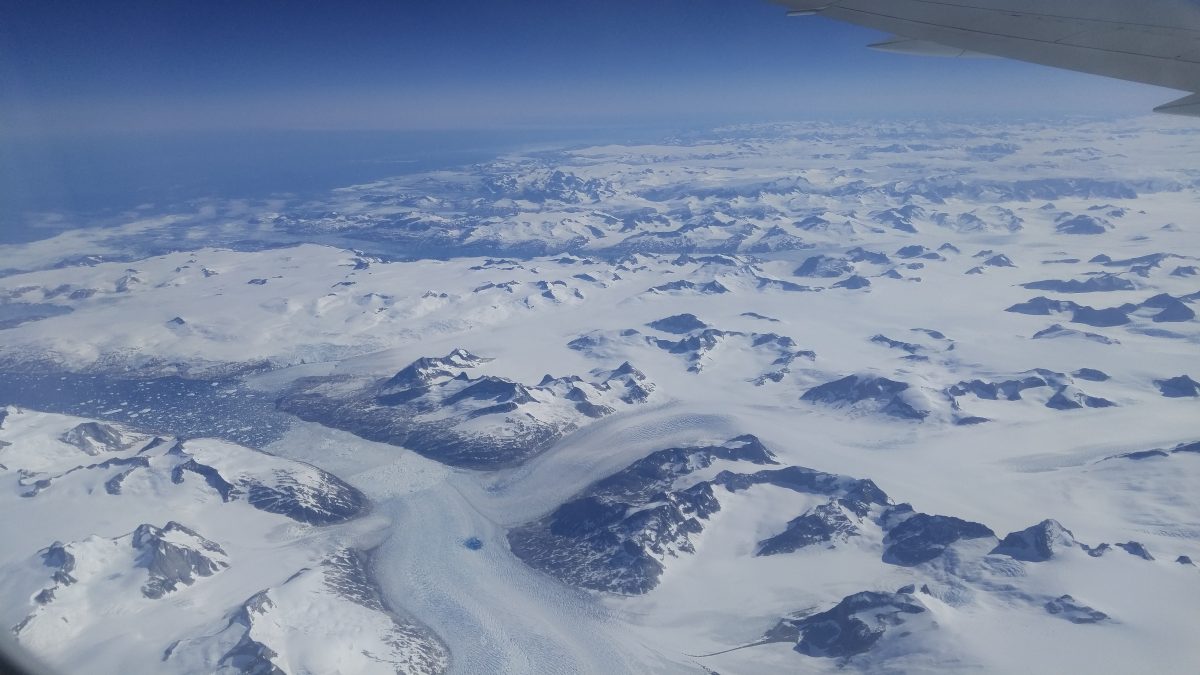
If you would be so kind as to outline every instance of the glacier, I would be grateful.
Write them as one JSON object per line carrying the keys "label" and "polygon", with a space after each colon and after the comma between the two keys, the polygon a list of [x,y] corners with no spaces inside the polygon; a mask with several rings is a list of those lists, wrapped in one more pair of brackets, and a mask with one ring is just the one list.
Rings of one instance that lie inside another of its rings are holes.
{"label": "glacier", "polygon": [[1200,305],[1199,130],[1183,120],[1095,120],[817,122],[729,126],[641,143],[536,148],[471,164],[347,185],[318,198],[245,200],[197,209],[183,204],[0,248],[0,618],[18,642],[63,672],[747,673],[762,672],[1191,672],[1200,655],[1191,634],[1200,602],[1200,451]]}

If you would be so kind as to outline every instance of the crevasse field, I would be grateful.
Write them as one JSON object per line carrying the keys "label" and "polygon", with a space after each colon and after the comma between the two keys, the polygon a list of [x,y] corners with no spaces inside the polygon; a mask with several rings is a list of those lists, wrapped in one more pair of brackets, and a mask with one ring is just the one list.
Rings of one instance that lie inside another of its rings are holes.
{"label": "crevasse field", "polygon": [[281,197],[132,212],[103,226],[60,224],[55,236],[0,248],[0,620],[19,642],[65,673],[737,673],[804,672],[1193,673],[1200,659],[1200,389],[1200,127],[1183,119],[962,124],[903,122],[729,127],[648,144],[539,149],[473,165],[348,186],[315,200]]}

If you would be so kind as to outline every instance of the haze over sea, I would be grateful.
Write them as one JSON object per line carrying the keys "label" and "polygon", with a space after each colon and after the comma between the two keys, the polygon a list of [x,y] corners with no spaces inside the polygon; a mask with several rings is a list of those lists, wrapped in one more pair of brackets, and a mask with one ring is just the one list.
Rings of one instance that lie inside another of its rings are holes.
{"label": "haze over sea", "polygon": [[663,131],[640,128],[550,129],[419,131],[208,131],[204,132],[37,137],[5,140],[0,146],[0,243],[14,243],[42,239],[63,230],[112,224],[130,216],[151,215],[169,207],[215,200],[261,200],[277,197],[299,200],[320,196],[335,188],[395,176],[485,161],[505,152],[604,141],[622,142],[660,135]]}

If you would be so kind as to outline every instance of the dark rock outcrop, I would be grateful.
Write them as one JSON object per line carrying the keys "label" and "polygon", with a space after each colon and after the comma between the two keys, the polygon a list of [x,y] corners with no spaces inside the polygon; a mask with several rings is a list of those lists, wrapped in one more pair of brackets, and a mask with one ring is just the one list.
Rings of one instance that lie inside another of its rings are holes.
{"label": "dark rock outcrop", "polygon": [[137,565],[146,569],[149,574],[149,580],[141,589],[146,598],[157,599],[176,590],[181,585],[192,585],[198,577],[208,577],[228,567],[223,549],[217,544],[201,536],[191,529],[172,521],[161,529],[148,524],[141,525],[133,532],[131,544],[137,551]]}
{"label": "dark rock outcrop", "polygon": [[1055,228],[1059,234],[1080,235],[1094,235],[1106,233],[1112,226],[1108,221],[1100,217],[1083,214],[1078,215],[1064,214],[1057,221]]}
{"label": "dark rock outcrop", "polygon": [[105,452],[115,452],[126,449],[132,442],[115,426],[98,422],[85,422],[74,427],[63,434],[60,440],[81,450],[89,455],[95,456]]}
{"label": "dark rock outcrop", "polygon": [[708,328],[708,324],[699,319],[695,315],[688,313],[684,313],[653,321],[647,324],[651,328],[663,332],[675,334],[684,334],[703,329]]}
{"label": "dark rock outcrop", "polygon": [[1045,603],[1044,607],[1047,612],[1077,624],[1089,624],[1101,622],[1109,619],[1107,614],[1079,602],[1069,595],[1064,595]]}
{"label": "dark rock outcrop", "polygon": [[[912,566],[933,560],[938,557],[951,545],[961,540],[995,537],[991,529],[982,524],[948,516],[913,513],[888,529],[884,544],[883,560],[888,563],[904,566]],[[885,516],[885,523],[897,516],[904,516],[904,504]]]}
{"label": "dark rock outcrop", "polygon": [[1024,530],[1008,534],[990,553],[995,554],[1006,555],[1018,560],[1033,562],[1043,562],[1051,559],[1057,551],[1078,545],[1072,533],[1055,520],[1048,519]]}
{"label": "dark rock outcrop", "polygon": [[843,406],[870,403],[875,405],[879,412],[902,419],[921,420],[928,416],[929,411],[919,410],[904,399],[903,394],[908,390],[910,385],[878,376],[860,375],[851,375],[840,379],[829,382],[810,389],[801,396],[802,401],[835,406]]}
{"label": "dark rock outcrop", "polygon": [[832,278],[854,273],[854,266],[849,260],[821,255],[808,257],[799,267],[794,270],[793,275],[801,277]]}
{"label": "dark rock outcrop", "polygon": [[1115,274],[1106,273],[1089,277],[1083,280],[1042,280],[1022,284],[1023,288],[1064,293],[1082,293],[1120,291],[1135,290],[1135,285],[1129,280]]}
{"label": "dark rock outcrop", "polygon": [[901,637],[908,634],[902,627],[911,617],[927,612],[926,608],[912,595],[907,593],[861,592],[846,597],[831,609],[801,618],[785,618],[766,634],[765,641],[796,641],[795,650],[807,656],[836,658],[853,656],[867,652],[889,631],[896,631]]}
{"label": "dark rock outcrop", "polygon": [[[514,465],[541,452],[568,433],[592,420],[615,412],[617,406],[643,403],[654,388],[642,373],[627,362],[612,371],[594,370],[590,382],[578,376],[546,377],[532,386],[488,374],[472,378],[465,371],[484,361],[458,349],[443,359],[418,359],[389,379],[378,381],[333,376],[301,379],[276,402],[280,409],[307,420],[342,429],[371,440],[407,447],[429,458],[455,466],[488,469]],[[588,345],[574,341],[571,346],[586,349]]]}
{"label": "dark rock outcrop", "polygon": [[793,552],[801,548],[812,545],[847,539],[858,534],[858,529],[852,520],[834,500],[813,508],[804,514],[788,522],[785,530],[781,533],[760,542],[755,555],[762,556]]}
{"label": "dark rock outcrop", "polygon": [[1181,375],[1176,377],[1159,380],[1154,380],[1154,384],[1158,387],[1162,396],[1170,398],[1200,397],[1200,383],[1185,375]]}
{"label": "dark rock outcrop", "polygon": [[1122,543],[1118,543],[1115,545],[1130,554],[1148,561],[1153,561],[1154,558],[1141,542],[1132,541]]}
{"label": "dark rock outcrop", "polygon": [[682,489],[674,489],[676,480],[721,460],[763,465],[776,463],[771,453],[754,436],[740,436],[720,445],[660,450],[601,480],[541,520],[510,530],[508,537],[513,553],[530,565],[571,584],[584,588],[622,594],[643,594],[656,586],[664,568],[663,558],[694,551],[690,537],[702,531],[704,521],[721,508],[712,490],[717,481],[702,481]]}
{"label": "dark rock outcrop", "polygon": [[871,284],[870,280],[858,275],[853,275],[831,285],[834,288],[842,288],[852,290],[856,290],[869,287]]}

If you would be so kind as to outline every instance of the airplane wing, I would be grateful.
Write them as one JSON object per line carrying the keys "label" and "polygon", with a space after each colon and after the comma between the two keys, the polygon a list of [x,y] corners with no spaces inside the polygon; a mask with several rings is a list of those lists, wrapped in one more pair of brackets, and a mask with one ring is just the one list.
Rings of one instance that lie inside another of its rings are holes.
{"label": "airplane wing", "polygon": [[800,15],[816,14],[895,34],[896,38],[874,46],[890,51],[940,55],[986,54],[1171,88],[1193,93],[1154,109],[1159,112],[1200,116],[1200,0],[773,0]]}

